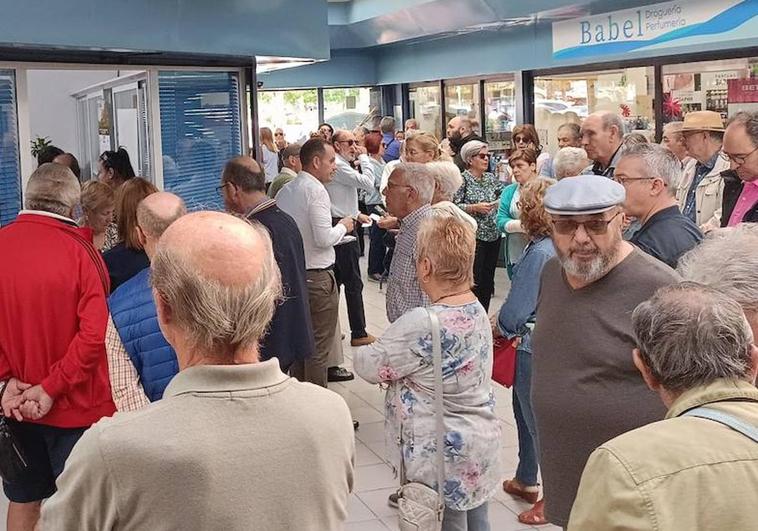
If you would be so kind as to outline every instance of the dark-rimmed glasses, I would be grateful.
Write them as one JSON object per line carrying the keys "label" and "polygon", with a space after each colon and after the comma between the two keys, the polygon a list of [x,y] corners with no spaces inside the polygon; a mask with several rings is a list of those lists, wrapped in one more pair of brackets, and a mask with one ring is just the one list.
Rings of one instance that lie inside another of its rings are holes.
{"label": "dark-rimmed glasses", "polygon": [[739,154],[735,155],[729,154],[723,151],[720,153],[720,157],[725,160],[736,164],[739,166],[743,165],[750,156],[758,150],[758,146],[747,154]]}
{"label": "dark-rimmed glasses", "polygon": [[580,225],[583,226],[586,232],[591,235],[603,235],[607,233],[609,224],[622,212],[619,211],[609,219],[592,219],[580,222],[573,219],[552,219],[553,228],[556,233],[563,235],[574,235],[578,229]]}

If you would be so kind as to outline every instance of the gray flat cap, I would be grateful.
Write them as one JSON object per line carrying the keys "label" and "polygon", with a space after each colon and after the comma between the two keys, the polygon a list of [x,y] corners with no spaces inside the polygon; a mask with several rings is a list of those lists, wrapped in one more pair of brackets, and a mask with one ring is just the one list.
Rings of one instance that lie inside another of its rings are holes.
{"label": "gray flat cap", "polygon": [[625,190],[622,185],[607,177],[595,175],[581,175],[576,177],[565,178],[547,189],[544,199],[544,207],[548,213],[558,215],[585,215],[601,213],[623,203],[625,199]]}

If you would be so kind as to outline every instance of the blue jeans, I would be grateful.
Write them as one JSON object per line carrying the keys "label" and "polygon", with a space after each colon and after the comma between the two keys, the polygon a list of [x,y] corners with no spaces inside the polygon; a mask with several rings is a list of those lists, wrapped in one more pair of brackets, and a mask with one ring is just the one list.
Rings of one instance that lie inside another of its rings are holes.
{"label": "blue jeans", "polygon": [[490,531],[488,515],[488,502],[486,502],[479,507],[466,511],[457,511],[449,508],[445,508],[442,525],[442,531]]}
{"label": "blue jeans", "polygon": [[532,354],[521,350],[517,350],[515,374],[512,403],[517,427],[519,447],[519,461],[516,473],[516,479],[525,486],[537,485],[538,461],[537,452],[538,446],[535,421],[531,401],[531,388]]}

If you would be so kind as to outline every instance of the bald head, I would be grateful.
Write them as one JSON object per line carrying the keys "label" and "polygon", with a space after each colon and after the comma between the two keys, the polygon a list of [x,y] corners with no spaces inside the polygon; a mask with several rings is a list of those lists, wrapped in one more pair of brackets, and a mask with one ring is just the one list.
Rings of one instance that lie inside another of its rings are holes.
{"label": "bald head", "polygon": [[153,257],[157,242],[161,236],[170,225],[180,217],[186,214],[186,207],[183,200],[174,194],[166,192],[158,192],[149,195],[139,203],[137,210],[138,239],[149,258]]}
{"label": "bald head", "polygon": [[245,193],[258,192],[265,192],[265,173],[259,164],[255,160],[248,156],[238,156],[228,161],[223,171],[221,184],[231,183]]}
{"label": "bald head", "polygon": [[230,215],[216,212],[197,212],[181,217],[166,230],[158,243],[152,265],[152,278],[161,327],[167,339],[176,350],[181,368],[200,363],[238,363],[254,353],[257,360],[257,344],[267,328],[281,294],[280,273],[274,257],[270,238],[265,228]]}

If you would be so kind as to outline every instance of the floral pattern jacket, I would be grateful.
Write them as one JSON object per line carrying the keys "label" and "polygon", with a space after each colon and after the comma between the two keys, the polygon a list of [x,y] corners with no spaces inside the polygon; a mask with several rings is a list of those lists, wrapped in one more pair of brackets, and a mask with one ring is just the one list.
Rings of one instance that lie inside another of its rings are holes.
{"label": "floral pattern jacket", "polygon": [[[501,431],[494,409],[495,401],[491,383],[493,347],[491,329],[486,312],[478,301],[458,306],[436,305],[431,307],[439,316],[441,326],[445,439],[445,482],[443,487],[446,507],[461,511],[476,508],[494,495],[501,481],[500,449]],[[434,411],[434,382],[433,349],[429,316],[424,308],[414,308],[392,323],[376,342],[358,350],[354,358],[354,368],[366,381],[387,385],[385,404],[385,418],[388,447],[397,446],[404,457],[407,481],[419,481],[436,489],[436,425]],[[399,454],[391,455],[395,467],[399,466]]]}

